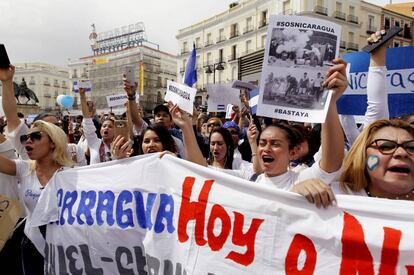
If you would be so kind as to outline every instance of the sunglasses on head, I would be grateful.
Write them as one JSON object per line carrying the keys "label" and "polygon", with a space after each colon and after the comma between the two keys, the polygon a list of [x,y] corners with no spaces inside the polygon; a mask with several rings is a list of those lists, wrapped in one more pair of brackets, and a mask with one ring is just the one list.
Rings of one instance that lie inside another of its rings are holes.
{"label": "sunglasses on head", "polygon": [[20,141],[22,144],[26,143],[29,139],[29,138],[33,141],[39,141],[41,139],[42,135],[40,131],[36,131],[38,132],[33,132],[26,135],[24,135],[20,136]]}
{"label": "sunglasses on head", "polygon": [[373,141],[369,147],[375,148],[375,149],[379,150],[382,154],[387,155],[393,154],[397,149],[398,147],[402,147],[408,154],[413,155],[414,155],[414,140],[407,141],[402,143],[398,143],[394,141],[385,139],[378,139]]}

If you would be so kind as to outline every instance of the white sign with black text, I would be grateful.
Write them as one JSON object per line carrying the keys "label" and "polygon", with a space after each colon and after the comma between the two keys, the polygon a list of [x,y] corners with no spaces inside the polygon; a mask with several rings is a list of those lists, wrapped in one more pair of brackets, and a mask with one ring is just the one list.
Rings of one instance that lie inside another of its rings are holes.
{"label": "white sign with black text", "polygon": [[260,95],[257,110],[257,115],[302,122],[324,123],[332,93],[322,86],[326,76],[326,73],[332,64],[332,60],[338,55],[341,36],[341,26],[329,21],[301,16],[271,16],[268,29],[266,47],[261,78]]}
{"label": "white sign with black text", "polygon": [[195,98],[196,93],[197,91],[196,89],[183,84],[178,83],[171,81],[167,80],[167,91],[164,100],[166,101],[170,101],[177,105],[183,110],[190,114],[193,114],[193,105]]}
{"label": "white sign with black text", "polygon": [[[128,97],[126,93],[122,93],[124,94],[119,94],[106,96],[108,107],[122,106],[123,105],[128,102]],[[137,102],[139,98],[139,94],[136,94],[136,100]]]}
{"label": "white sign with black text", "polygon": [[206,87],[208,94],[208,112],[226,112],[226,106],[229,104],[236,105],[240,107],[241,106],[240,95],[240,91],[232,87],[232,83],[228,84],[207,84]]}

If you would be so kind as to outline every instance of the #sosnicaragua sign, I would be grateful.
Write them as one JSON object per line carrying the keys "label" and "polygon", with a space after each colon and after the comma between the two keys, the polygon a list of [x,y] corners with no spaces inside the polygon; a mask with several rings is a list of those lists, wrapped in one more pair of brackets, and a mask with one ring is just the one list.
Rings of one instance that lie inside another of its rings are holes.
{"label": "#sosnicaragua sign", "polygon": [[338,204],[327,209],[318,209],[300,196],[244,180],[167,155],[160,159],[158,155],[150,155],[59,172],[54,180],[43,190],[32,218],[38,225],[47,223],[45,254],[46,274],[263,274],[414,274],[414,203],[354,196],[337,196]]}

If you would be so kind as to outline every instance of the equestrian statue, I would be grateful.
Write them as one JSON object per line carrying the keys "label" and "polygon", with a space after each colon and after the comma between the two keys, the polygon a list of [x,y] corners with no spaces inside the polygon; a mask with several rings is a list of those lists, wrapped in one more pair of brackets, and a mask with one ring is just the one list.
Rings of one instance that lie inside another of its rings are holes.
{"label": "equestrian statue", "polygon": [[28,105],[28,103],[31,99],[32,100],[36,103],[40,102],[39,101],[34,91],[27,87],[27,85],[24,78],[22,78],[22,81],[19,86],[16,82],[13,82],[14,89],[14,93],[18,104],[21,104],[19,100],[19,97],[26,97],[27,99],[26,103],[23,104]]}

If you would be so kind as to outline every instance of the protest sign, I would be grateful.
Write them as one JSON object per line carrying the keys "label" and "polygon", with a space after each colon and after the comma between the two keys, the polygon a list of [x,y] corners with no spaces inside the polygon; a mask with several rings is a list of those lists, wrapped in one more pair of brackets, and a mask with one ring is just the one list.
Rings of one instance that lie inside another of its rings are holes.
{"label": "protest sign", "polygon": [[226,112],[226,106],[229,104],[236,105],[240,107],[241,106],[240,95],[240,90],[232,88],[232,83],[229,84],[207,84],[206,87],[208,94],[208,103],[207,101],[208,108],[207,112]]}
{"label": "protest sign", "polygon": [[157,154],[67,170],[58,173],[42,192],[32,217],[33,225],[47,224],[45,257],[47,274],[65,274],[83,271],[87,274],[146,274],[144,270],[151,274],[374,274],[374,270],[381,270],[380,274],[406,274],[414,271],[414,203],[409,201],[389,200],[355,196],[337,196],[337,206],[332,206],[327,209],[319,209],[299,195],[277,190],[273,187],[250,182],[167,155],[160,159]]}
{"label": "protest sign", "polygon": [[233,110],[233,106],[232,104],[228,104],[226,107],[226,110],[225,119],[231,119],[231,115]]}
{"label": "protest sign", "polygon": [[193,114],[193,105],[195,97],[197,90],[194,88],[168,80],[167,83],[167,91],[164,98],[165,101],[171,101],[175,104],[176,104],[183,110],[190,114]]}
{"label": "protest sign", "polygon": [[[388,103],[390,117],[395,117],[406,114],[414,113],[414,57],[414,46],[407,47],[389,48],[386,55],[387,79]],[[367,108],[367,94],[366,94],[368,70],[370,59],[370,54],[363,52],[345,54],[343,57],[349,64],[350,68],[348,88],[343,95],[338,101],[337,105],[339,114],[356,115],[364,115]]]}
{"label": "protest sign", "polygon": [[106,96],[107,103],[108,107],[113,107],[123,105],[128,101],[128,97],[127,94],[123,93],[124,94],[119,94]]}
{"label": "protest sign", "polygon": [[257,110],[257,115],[302,122],[324,122],[331,97],[331,93],[324,89],[322,84],[333,59],[338,55],[341,32],[341,26],[330,21],[300,16],[271,16],[267,36],[267,40],[261,75],[260,95]]}
{"label": "protest sign", "polygon": [[92,86],[90,80],[75,80],[77,81],[73,81],[73,92],[75,93],[79,93],[79,89],[81,88],[85,89],[85,92],[90,92],[92,88]]}
{"label": "protest sign", "polygon": [[250,91],[257,88],[257,86],[253,84],[245,82],[239,80],[235,80],[234,82],[233,80],[232,88],[239,89],[245,89],[249,91]]}

